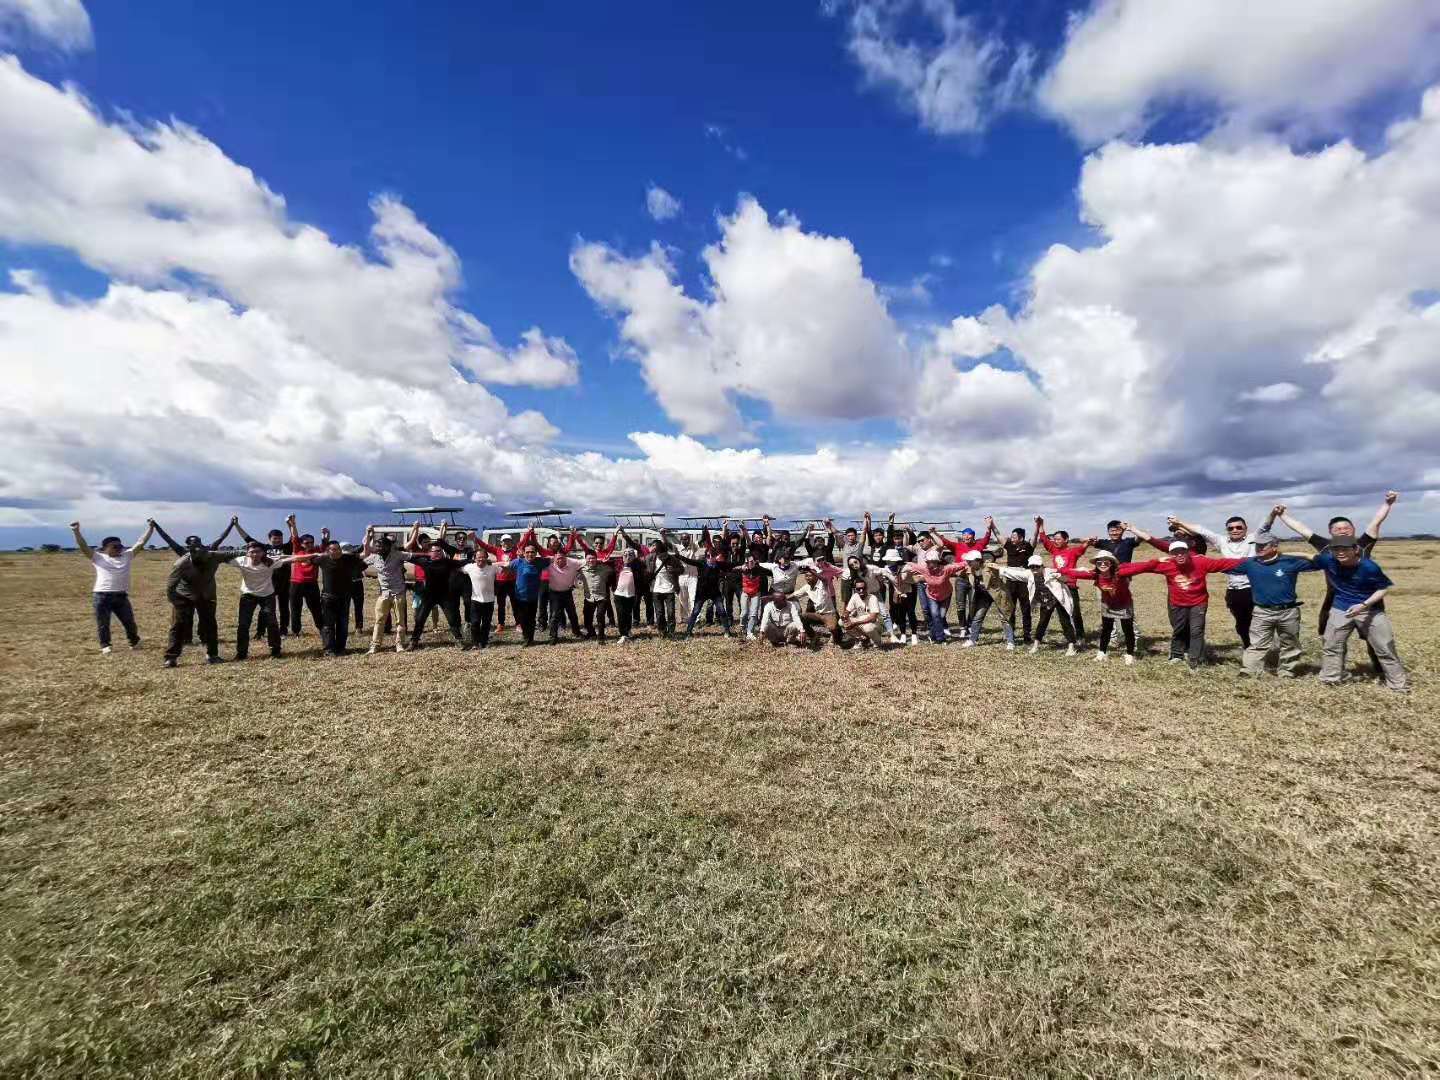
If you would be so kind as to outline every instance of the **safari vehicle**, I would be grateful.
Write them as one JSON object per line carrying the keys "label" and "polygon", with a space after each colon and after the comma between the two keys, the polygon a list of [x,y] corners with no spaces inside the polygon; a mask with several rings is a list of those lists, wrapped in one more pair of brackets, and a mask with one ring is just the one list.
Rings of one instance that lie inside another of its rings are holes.
{"label": "safari vehicle", "polygon": [[457,520],[456,515],[463,513],[465,507],[432,507],[397,508],[390,512],[399,517],[398,521],[379,523],[371,526],[376,540],[384,536],[391,536],[397,545],[404,543],[417,520],[420,524],[421,535],[437,539],[443,526],[453,535],[462,532],[468,532],[471,527]]}
{"label": "safari vehicle", "polygon": [[[534,528],[537,542],[542,548],[551,537],[558,536],[563,540],[570,534],[571,526],[566,520],[572,513],[571,509],[547,508],[545,509],[508,512],[504,515],[511,523],[475,530],[482,540],[493,547],[501,547],[506,536],[518,542],[523,534],[530,528]],[[581,530],[592,544],[591,534],[592,530]]]}

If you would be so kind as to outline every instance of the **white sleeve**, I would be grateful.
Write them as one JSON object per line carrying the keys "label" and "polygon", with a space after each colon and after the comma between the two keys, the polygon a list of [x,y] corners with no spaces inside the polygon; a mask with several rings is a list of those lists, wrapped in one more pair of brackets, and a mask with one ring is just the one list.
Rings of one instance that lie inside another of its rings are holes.
{"label": "white sleeve", "polygon": [[775,609],[773,604],[767,604],[763,610],[760,628],[761,632],[765,631],[774,621],[774,611]]}
{"label": "white sleeve", "polygon": [[1226,540],[1217,533],[1207,528],[1197,526],[1198,533],[1211,545],[1218,549]]}

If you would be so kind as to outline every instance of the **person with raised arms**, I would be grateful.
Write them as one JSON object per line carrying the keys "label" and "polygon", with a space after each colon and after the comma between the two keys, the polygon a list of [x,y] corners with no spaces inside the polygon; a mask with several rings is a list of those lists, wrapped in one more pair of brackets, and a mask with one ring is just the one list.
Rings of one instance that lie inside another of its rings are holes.
{"label": "person with raised arms", "polygon": [[[1328,523],[1329,536],[1324,536],[1315,532],[1293,515],[1289,515],[1284,504],[1277,505],[1273,511],[1286,525],[1299,534],[1317,551],[1325,550],[1332,538],[1356,538],[1362,557],[1371,558],[1375,544],[1379,542],[1381,528],[1398,498],[1399,492],[1387,491],[1381,504],[1362,534],[1356,537],[1354,522],[1346,516],[1333,516]],[[1334,592],[1327,577],[1326,593],[1318,617],[1318,632],[1323,640],[1334,599]],[[1384,670],[1378,656],[1366,641],[1373,671],[1377,677],[1384,677]],[[1363,641],[1367,636],[1363,627],[1356,627]]]}
{"label": "person with raised arms", "polygon": [[172,620],[164,661],[165,667],[176,667],[184,646],[190,641],[198,621],[199,638],[207,651],[207,663],[220,664],[216,610],[217,599],[215,577],[220,566],[241,556],[242,551],[222,552],[217,551],[238,521],[233,516],[223,533],[208,548],[197,534],[188,535],[182,547],[157,522],[154,529],[178,557],[167,578],[166,595],[172,606]]}
{"label": "person with raised arms", "polygon": [[132,650],[139,648],[141,640],[129,595],[133,559],[145,546],[157,527],[153,519],[147,519],[146,529],[137,541],[127,549],[118,536],[106,536],[101,542],[98,551],[91,549],[82,534],[80,521],[70,523],[77,549],[95,568],[95,579],[91,595],[101,655],[111,655],[111,616],[120,621]]}
{"label": "person with raised arms", "polygon": [[943,644],[947,637],[946,616],[951,598],[954,594],[953,579],[964,573],[964,565],[957,563],[944,564],[939,548],[929,547],[916,562],[907,564],[907,568],[924,588],[924,605],[932,644]]}
{"label": "person with raised arms", "polygon": [[1323,569],[1309,558],[1280,555],[1280,539],[1265,529],[1251,537],[1256,547],[1256,555],[1247,559],[1229,573],[1245,575],[1253,596],[1253,611],[1250,626],[1250,639],[1241,657],[1241,674],[1258,677],[1264,675],[1270,655],[1277,654],[1277,674],[1282,678],[1295,678],[1302,655],[1299,641],[1300,615],[1296,586],[1298,574]]}
{"label": "person with raised arms", "polygon": [[[308,608],[314,629],[323,636],[324,621],[319,584],[319,570],[312,560],[294,560],[290,568],[289,606],[288,615],[290,632],[297,636],[302,634],[302,608]],[[290,534],[289,549],[291,554],[298,555],[318,553],[314,537],[311,533],[299,534],[296,515],[292,513],[285,518]],[[328,529],[323,529],[322,534],[328,541]]]}
{"label": "person with raised arms", "polygon": [[616,573],[607,557],[614,546],[614,538],[609,546],[598,552],[589,546],[582,536],[580,542],[584,552],[580,572],[585,591],[583,606],[583,630],[584,636],[603,644],[605,640],[605,628],[611,612],[611,589]]}
{"label": "person with raised arms", "polygon": [[460,570],[470,585],[470,597],[466,610],[472,648],[486,649],[490,642],[492,621],[497,603],[497,584],[500,566],[491,560],[488,547],[476,543],[473,559],[463,565]]}
{"label": "person with raised arms", "polygon": [[516,547],[519,554],[512,558],[511,565],[515,576],[514,607],[525,647],[534,646],[538,603],[541,587],[541,576],[549,560],[541,556],[535,538],[535,531],[533,525],[521,538]]}
{"label": "person with raised arms", "polygon": [[676,627],[676,600],[681,581],[685,575],[685,566],[675,554],[670,542],[662,538],[658,538],[645,557],[646,572],[655,613],[655,624],[662,638],[668,639],[674,635]]}
{"label": "person with raised arms", "polygon": [[1125,665],[1134,665],[1138,653],[1134,617],[1134,604],[1129,579],[1135,575],[1154,571],[1154,561],[1121,563],[1118,555],[1112,549],[1099,549],[1091,557],[1093,569],[1087,571],[1078,567],[1061,572],[1069,585],[1078,580],[1093,580],[1099,594],[1101,622],[1099,645],[1095,658],[1098,663],[1106,661],[1111,640],[1117,626],[1123,634],[1125,649]]}
{"label": "person with raised arms", "polygon": [[1325,571],[1333,596],[1334,608],[1327,623],[1319,679],[1324,684],[1337,684],[1344,681],[1348,638],[1353,630],[1362,630],[1382,667],[1384,684],[1392,691],[1406,693],[1410,690],[1408,676],[1397,653],[1393,628],[1384,607],[1384,600],[1393,584],[1377,563],[1363,555],[1357,537],[1333,537],[1326,550],[1317,555],[1313,562]]}
{"label": "person with raised arms", "polygon": [[247,660],[253,621],[257,638],[264,634],[272,658],[280,658],[282,640],[275,582],[276,563],[288,566],[297,560],[298,556],[286,555],[272,558],[265,544],[247,534],[236,521],[237,530],[246,541],[245,556],[229,564],[239,572],[241,577],[237,622],[235,660]]}
{"label": "person with raised arms", "polygon": [[[1167,595],[1172,633],[1169,662],[1173,664],[1187,662],[1192,671],[1198,670],[1205,660],[1205,634],[1209,600],[1207,578],[1209,574],[1230,570],[1244,562],[1244,558],[1221,558],[1193,553],[1188,542],[1184,540],[1156,537],[1144,530],[1126,523],[1142,540],[1167,553],[1170,557],[1146,565],[1142,573],[1160,573],[1167,578]],[[1176,521],[1175,528],[1184,528]]]}
{"label": "person with raised arms", "polygon": [[1007,621],[1013,635],[1015,627],[1015,613],[1018,608],[1022,618],[1023,645],[1029,646],[1032,642],[1032,619],[1029,582],[1028,560],[1035,552],[1035,545],[1027,539],[1026,530],[1022,527],[1013,528],[1002,545],[1006,568],[1025,571],[1025,578],[1012,575],[1000,575],[1011,598],[1011,610]]}
{"label": "person with raised arms", "polygon": [[[1255,534],[1251,532],[1244,517],[1234,514],[1225,521],[1225,535],[1221,535],[1213,530],[1173,518],[1168,522],[1172,526],[1179,526],[1183,532],[1203,537],[1218,557],[1251,559],[1257,552]],[[1249,576],[1233,570],[1227,575],[1226,606],[1233,618],[1235,627],[1243,648],[1249,649],[1254,604]],[[1262,531],[1269,532],[1277,513],[1272,509],[1262,526]]]}
{"label": "person with raised arms", "polygon": [[1098,549],[1107,551],[1114,555],[1117,563],[1121,565],[1134,561],[1134,552],[1141,542],[1137,536],[1128,535],[1123,522],[1117,519],[1112,519],[1106,525],[1106,536],[1095,540],[1092,546]]}
{"label": "person with raised arms", "polygon": [[[1086,550],[1096,542],[1093,536],[1072,545],[1069,532],[1057,529],[1053,535],[1046,533],[1042,516],[1035,517],[1036,542],[1050,554],[1053,569],[1060,572],[1073,568]],[[1078,587],[1067,584],[1073,602],[1070,607],[1074,623],[1074,632],[1077,641],[1084,642],[1085,632]]]}
{"label": "person with raised arms", "polygon": [[372,635],[368,653],[373,654],[378,651],[387,626],[393,631],[395,652],[405,651],[405,641],[409,631],[408,583],[406,577],[406,565],[412,560],[409,551],[418,541],[420,524],[417,520],[403,544],[397,546],[393,537],[387,534],[376,540],[373,526],[367,528],[360,555],[362,564],[377,579],[379,591],[372,617]]}
{"label": "person with raised arms", "polygon": [[423,577],[417,576],[420,601],[410,639],[410,649],[415,650],[421,648],[421,639],[427,621],[435,610],[442,611],[452,638],[463,649],[465,645],[458,605],[451,589],[451,577],[459,572],[462,564],[455,560],[455,550],[447,541],[448,525],[442,523],[436,540],[414,531],[414,540],[407,545],[412,555],[407,561],[423,572]]}
{"label": "person with raised arms", "polygon": [[[725,636],[729,639],[732,635],[730,612],[724,603],[721,590],[723,576],[729,567],[725,552],[714,546],[708,526],[702,530],[701,541],[698,551],[694,556],[682,553],[678,556],[682,562],[694,568],[696,572],[696,582],[693,602],[683,637],[687,639],[693,635],[695,625],[706,606],[721,619]],[[667,529],[662,535],[668,535]]]}

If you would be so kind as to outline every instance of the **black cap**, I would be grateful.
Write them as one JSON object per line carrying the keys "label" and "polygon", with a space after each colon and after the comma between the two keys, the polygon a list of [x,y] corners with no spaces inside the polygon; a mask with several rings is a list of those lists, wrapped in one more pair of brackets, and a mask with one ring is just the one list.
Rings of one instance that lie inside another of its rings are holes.
{"label": "black cap", "polygon": [[1331,537],[1328,547],[1332,548],[1355,548],[1359,546],[1355,537],[1351,536],[1343,537]]}

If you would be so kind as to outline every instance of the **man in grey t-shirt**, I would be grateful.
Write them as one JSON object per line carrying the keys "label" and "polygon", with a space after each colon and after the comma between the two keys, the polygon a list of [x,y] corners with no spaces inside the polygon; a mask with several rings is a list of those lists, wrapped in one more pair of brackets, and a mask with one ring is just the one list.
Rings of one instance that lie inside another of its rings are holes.
{"label": "man in grey t-shirt", "polygon": [[[374,654],[378,649],[387,624],[391,622],[395,637],[395,651],[406,651],[405,640],[408,624],[407,584],[405,567],[411,557],[405,550],[395,545],[393,538],[387,535],[376,541],[372,526],[366,533],[361,555],[368,571],[379,580],[379,594],[374,611],[374,622],[369,653]],[[417,522],[405,547],[409,546],[418,535],[419,527]]]}

